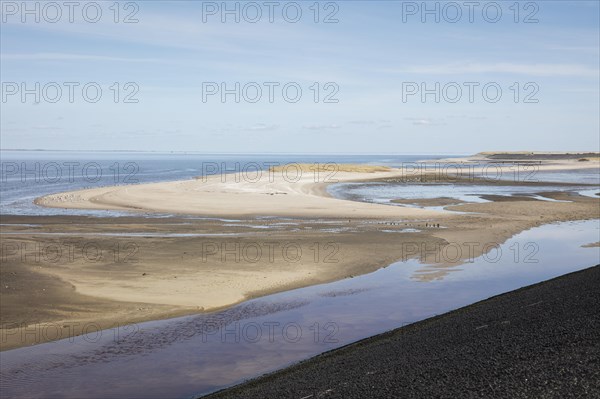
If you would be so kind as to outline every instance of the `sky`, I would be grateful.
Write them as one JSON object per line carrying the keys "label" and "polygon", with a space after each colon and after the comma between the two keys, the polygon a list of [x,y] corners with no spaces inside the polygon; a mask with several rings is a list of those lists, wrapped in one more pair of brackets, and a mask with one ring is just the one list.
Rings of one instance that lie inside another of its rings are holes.
{"label": "sky", "polygon": [[214,153],[344,153],[348,154],[427,153],[465,154],[491,150],[600,151],[600,10],[598,1],[487,1],[427,2],[387,1],[287,2],[115,1],[75,2],[71,9],[61,1],[55,3],[2,1],[0,78],[2,85],[0,148],[5,149],[187,151]]}

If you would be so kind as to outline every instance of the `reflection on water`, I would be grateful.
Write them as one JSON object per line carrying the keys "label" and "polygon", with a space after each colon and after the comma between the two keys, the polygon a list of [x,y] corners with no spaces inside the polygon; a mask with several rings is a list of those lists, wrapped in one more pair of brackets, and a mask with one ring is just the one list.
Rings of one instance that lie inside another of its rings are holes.
{"label": "reflection on water", "polygon": [[[501,293],[600,263],[600,248],[581,248],[582,244],[597,241],[600,230],[600,220],[547,225],[519,234],[504,244],[493,258],[478,257],[474,262],[451,268],[454,272],[445,274],[442,279],[425,282],[418,281],[414,276],[428,268],[415,261],[399,262],[370,274],[333,283],[299,289],[250,301],[221,312],[146,323],[112,329],[96,334],[1,353],[1,397],[102,397],[187,398],[221,388],[281,367],[330,349]],[[538,250],[534,255],[514,248],[526,248],[527,243],[536,243]]]}
{"label": "reflection on water", "polygon": [[[558,192],[565,191],[581,193],[598,192],[598,189],[592,190],[583,190],[582,188],[554,186],[506,186],[451,184],[429,184],[375,183],[339,183],[329,187],[328,192],[336,198],[358,201],[380,203],[401,206],[412,206],[408,204],[397,204],[389,202],[398,199],[415,200],[416,204],[422,199],[450,198],[467,203],[481,203],[490,202],[483,198],[487,195],[498,195],[502,196],[525,195],[542,201],[561,202],[535,193]],[[429,209],[443,210],[444,206],[425,206]]]}
{"label": "reflection on water", "polygon": [[582,190],[578,191],[578,195],[579,194],[583,196],[586,196],[594,198],[599,198],[600,196],[600,188],[596,188],[598,189]]}
{"label": "reflection on water", "polygon": [[597,168],[592,167],[584,169],[564,171],[560,170],[548,171],[540,171],[536,170],[534,174],[530,178],[535,181],[573,183],[580,183],[600,185],[600,176]]}

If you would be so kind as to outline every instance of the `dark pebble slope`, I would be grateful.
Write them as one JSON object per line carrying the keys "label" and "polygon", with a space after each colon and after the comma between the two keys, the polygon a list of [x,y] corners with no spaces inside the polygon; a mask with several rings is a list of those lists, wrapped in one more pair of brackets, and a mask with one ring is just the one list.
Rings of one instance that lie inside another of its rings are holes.
{"label": "dark pebble slope", "polygon": [[498,296],[443,315],[422,321],[321,355],[291,367],[212,395],[211,398],[479,398],[600,398],[600,265]]}

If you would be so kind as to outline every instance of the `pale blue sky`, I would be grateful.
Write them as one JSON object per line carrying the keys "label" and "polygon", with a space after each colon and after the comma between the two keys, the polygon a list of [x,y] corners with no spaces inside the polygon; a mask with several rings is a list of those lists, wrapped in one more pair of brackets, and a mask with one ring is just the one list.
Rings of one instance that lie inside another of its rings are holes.
{"label": "pale blue sky", "polygon": [[[455,2],[464,8],[461,21],[436,23],[430,15],[424,24],[419,15],[402,15],[409,10],[407,2],[383,1],[336,1],[338,23],[313,23],[312,1],[300,2],[303,14],[298,23],[288,23],[282,17],[283,1],[275,11],[275,23],[269,22],[267,14],[257,23],[227,21],[222,23],[219,15],[208,15],[203,23],[203,2],[137,1],[136,24],[113,23],[112,1],[101,2],[103,14],[98,23],[87,23],[76,8],[72,24],[65,13],[57,24],[42,20],[21,22],[21,14],[3,5],[1,44],[1,80],[34,87],[34,83],[96,82],[103,87],[103,97],[96,103],[86,103],[77,88],[73,104],[67,101],[67,88],[56,104],[28,96],[23,104],[18,94],[2,99],[1,148],[195,151],[218,152],[371,153],[466,153],[484,150],[599,150],[599,92],[599,1],[554,1],[520,2],[519,24],[514,22],[514,1],[500,2],[503,13],[498,23],[487,22],[482,15],[483,0],[475,9],[474,22],[470,24],[465,2]],[[216,95],[202,102],[202,82],[242,82],[296,82],[304,91],[298,103],[286,103],[276,88],[273,104],[265,98],[256,103],[228,101],[222,104]],[[477,87],[473,104],[468,101],[466,88],[457,104],[428,97],[423,103],[418,94],[403,102],[402,90],[408,81],[427,84],[457,82],[497,83],[504,93],[498,103],[487,103]],[[120,86],[133,81],[139,88],[137,104],[114,102],[109,86],[118,81]],[[311,85],[333,82],[339,87],[338,103],[314,103]],[[526,83],[533,83],[540,89],[534,97],[539,103],[522,103]],[[521,89],[521,100],[515,104],[511,88],[516,81]],[[322,1],[320,19],[336,9]],[[523,19],[533,11],[538,23],[523,23]],[[134,8],[120,13],[121,20]]]}

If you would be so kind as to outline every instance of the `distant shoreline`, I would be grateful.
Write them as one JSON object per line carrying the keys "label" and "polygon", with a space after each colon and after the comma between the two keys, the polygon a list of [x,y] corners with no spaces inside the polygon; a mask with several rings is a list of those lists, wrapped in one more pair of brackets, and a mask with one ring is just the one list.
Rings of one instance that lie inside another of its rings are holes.
{"label": "distant shoreline", "polygon": [[540,161],[561,160],[576,160],[592,158],[593,159],[597,159],[600,157],[600,153],[594,152],[587,152],[583,153],[573,152],[516,152],[483,152],[475,155],[473,158],[483,157],[483,159],[492,160],[501,160],[506,161],[515,160],[519,161],[530,160]]}
{"label": "distant shoreline", "polygon": [[[0,151],[11,152],[60,152],[111,153],[147,153],[170,154],[218,155],[296,155],[300,156],[305,155],[325,156],[329,155],[334,156],[380,156],[422,155],[427,153],[421,152],[392,153],[380,152],[358,153],[342,153],[328,152],[318,153],[272,152],[265,152],[249,153],[245,152],[199,151],[173,150],[137,150],[109,149],[105,150],[93,149],[35,149],[13,148],[2,148]],[[542,151],[483,151],[470,156],[465,156],[464,153],[438,153],[430,155],[451,156],[466,158],[483,158],[492,159],[495,157],[539,157],[539,159],[558,159],[554,157],[566,156],[559,159],[571,159],[576,156],[587,156],[600,157],[600,152],[580,151],[558,151],[554,152],[550,151],[546,152]]]}
{"label": "distant shoreline", "polygon": [[[1,149],[0,151],[13,152],[78,152],[93,153],[97,152],[106,153],[150,153],[167,154],[214,155],[241,155],[248,156],[265,155],[320,156],[391,156],[414,155],[426,155],[426,153],[419,152],[393,153],[376,153],[372,152],[366,153],[338,153],[332,152],[314,153],[299,152],[301,153],[291,152],[256,152],[252,153],[246,152],[226,152],[218,151],[214,152],[206,151],[163,150],[124,150],[120,149],[114,150],[80,149],[79,150],[73,149]],[[463,153],[439,153],[428,155],[453,156],[461,157],[466,155]]]}

